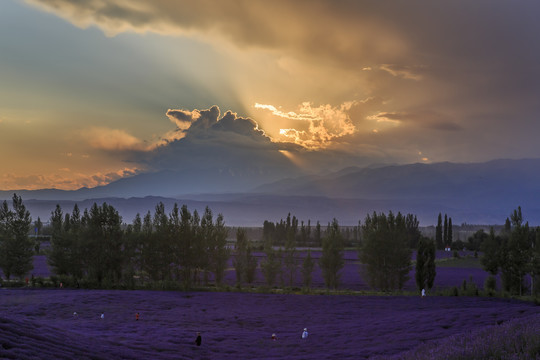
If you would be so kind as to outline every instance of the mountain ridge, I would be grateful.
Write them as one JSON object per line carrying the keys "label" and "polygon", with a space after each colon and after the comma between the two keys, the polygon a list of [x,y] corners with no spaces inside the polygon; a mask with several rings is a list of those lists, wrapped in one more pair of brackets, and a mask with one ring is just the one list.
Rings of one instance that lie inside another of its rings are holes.
{"label": "mountain ridge", "polygon": [[[174,202],[202,211],[208,205],[215,214],[222,212],[227,223],[236,226],[262,226],[263,220],[278,221],[290,212],[303,220],[320,221],[325,224],[335,218],[345,225],[355,225],[369,213],[390,211],[416,214],[423,225],[433,224],[439,212],[448,213],[456,224],[462,222],[478,224],[502,224],[511,211],[519,206],[523,208],[525,219],[533,223],[540,223],[540,205],[536,202],[540,197],[540,159],[500,159],[479,163],[457,163],[445,162],[429,164],[421,163],[367,167],[361,168],[349,167],[339,171],[322,174],[290,177],[257,184],[264,176],[252,181],[250,173],[244,178],[212,176],[218,173],[214,168],[194,174],[189,182],[198,186],[188,187],[187,174],[169,173],[140,174],[97,188],[87,188],[71,191],[53,189],[14,191],[0,191],[0,199],[10,199],[14,192],[21,195],[34,218],[47,219],[57,203],[63,204],[63,211],[69,211],[76,202],[80,208],[90,207],[93,202],[106,202],[118,207],[126,222],[131,222],[137,212],[142,215],[149,211],[153,212],[156,204],[161,200],[171,209]],[[210,185],[225,179],[230,183],[222,183],[221,191],[213,191]],[[178,178],[187,180],[179,183]],[[157,178],[160,182],[152,183]]]}

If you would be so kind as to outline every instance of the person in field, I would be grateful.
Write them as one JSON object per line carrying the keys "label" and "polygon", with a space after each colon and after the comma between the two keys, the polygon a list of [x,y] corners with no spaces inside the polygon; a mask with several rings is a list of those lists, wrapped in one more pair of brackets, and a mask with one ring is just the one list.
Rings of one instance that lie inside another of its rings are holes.
{"label": "person in field", "polygon": [[195,343],[197,346],[201,346],[202,340],[202,338],[200,332],[197,332],[197,336],[195,342]]}
{"label": "person in field", "polygon": [[274,332],[271,336],[271,340],[276,341],[277,339],[277,337],[275,333]]}
{"label": "person in field", "polygon": [[138,312],[135,314],[135,320],[138,321],[139,320],[139,316],[140,316]]}
{"label": "person in field", "polygon": [[425,289],[423,288],[421,292],[421,297],[425,297],[426,295]]}
{"label": "person in field", "polygon": [[309,334],[307,330],[307,328],[304,328],[302,335],[302,339],[306,339],[307,338]]}

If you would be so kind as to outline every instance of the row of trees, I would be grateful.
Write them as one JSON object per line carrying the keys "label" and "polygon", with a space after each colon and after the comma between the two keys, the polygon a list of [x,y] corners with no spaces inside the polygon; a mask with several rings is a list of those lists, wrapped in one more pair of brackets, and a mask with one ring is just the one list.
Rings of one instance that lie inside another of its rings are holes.
{"label": "row of trees", "polygon": [[437,222],[435,239],[436,247],[439,249],[443,249],[451,246],[453,241],[453,236],[452,218],[449,218],[446,213],[444,216],[444,226],[442,220],[442,215],[443,214],[439,213]]}
{"label": "row of trees", "polygon": [[[105,203],[100,206],[94,203],[92,207],[81,212],[76,204],[71,212],[64,213],[59,204],[52,213],[50,221],[52,239],[47,259],[55,274],[93,281],[100,285],[104,281],[112,283],[132,283],[136,277],[153,281],[179,281],[186,287],[212,279],[218,285],[222,283],[231,251],[227,246],[228,231],[220,214],[214,221],[212,211],[207,207],[201,218],[196,210],[192,214],[185,205],[180,208],[175,204],[169,215],[161,202],[157,205],[153,214],[149,212],[142,218],[138,213],[131,225],[122,225],[122,218],[114,207]],[[411,267],[411,244],[422,244],[417,219],[412,215],[403,216],[399,212],[396,217],[391,211],[388,216],[381,214],[368,215],[360,231],[364,234],[363,244],[359,249],[360,260],[367,265],[365,275],[373,287],[385,290],[403,287]],[[264,242],[265,259],[259,264],[253,254],[253,246],[244,229],[238,228],[233,262],[238,284],[254,282],[255,270],[259,266],[267,284],[274,285],[279,278],[281,284],[293,286],[297,271],[300,267],[305,287],[311,286],[312,274],[316,263],[309,250],[305,257],[298,254],[298,220],[290,216],[276,228],[285,236],[284,245],[276,249],[271,233],[265,233]],[[20,198],[14,194],[12,210],[4,200],[0,213],[0,265],[6,276],[25,276],[32,268],[32,257],[35,243],[29,238],[31,219]],[[335,218],[322,233],[318,224],[316,232],[321,236],[322,253],[319,263],[326,286],[330,288],[337,288],[340,283],[340,272],[344,265],[343,253],[345,244],[343,232]]]}
{"label": "row of trees", "polygon": [[52,233],[51,249],[48,259],[56,274],[71,276],[78,279],[85,277],[101,285],[102,281],[132,283],[134,278],[142,277],[154,281],[181,281],[187,288],[195,282],[208,281],[211,272],[217,284],[222,283],[229,256],[229,250],[226,245],[227,231],[221,214],[214,220],[212,212],[207,206],[202,217],[195,210],[192,214],[185,205],[180,208],[175,204],[170,214],[166,213],[163,203],[158,204],[153,215],[149,212],[142,218],[138,213],[132,223],[123,229],[120,215],[112,206],[105,203],[100,206],[94,203],[90,210],[84,210],[82,216],[76,204],[71,213],[64,214],[60,206],[57,206],[51,217]]}
{"label": "row of trees", "polygon": [[[273,246],[281,246],[285,245],[287,240],[292,236],[295,242],[299,246],[306,246],[321,247],[323,239],[325,235],[324,230],[318,220],[315,226],[311,226],[311,220],[308,219],[307,223],[302,220],[301,221],[289,213],[286,219],[282,219],[278,222],[273,222],[265,220],[263,224],[263,233],[262,237],[264,242],[268,242]],[[358,244],[360,240],[360,226],[340,228],[341,237],[346,244]]]}
{"label": "row of trees", "polygon": [[[375,213],[367,216],[361,228],[362,238],[361,244],[358,248],[359,258],[365,266],[362,274],[373,288],[384,290],[402,289],[409,276],[411,265],[412,246],[418,247],[418,256],[416,272],[416,279],[419,289],[432,287],[436,273],[435,268],[435,242],[421,235],[417,218],[413,214],[403,215],[399,213],[395,216],[391,211],[388,215]],[[268,285],[274,285],[277,276],[281,274],[281,283],[292,286],[295,272],[300,266],[304,285],[309,287],[311,283],[311,276],[315,263],[309,250],[299,265],[295,239],[294,220],[289,224],[287,220],[284,227],[285,242],[283,247],[276,250],[272,244],[272,238],[264,237],[264,246],[265,258],[261,263],[261,270]],[[319,263],[326,286],[333,289],[338,288],[340,281],[340,273],[345,264],[343,256],[344,246],[344,236],[335,218],[328,226],[321,240],[322,252]]]}
{"label": "row of trees", "polygon": [[[298,227],[298,220],[290,215],[276,227],[284,238],[282,246],[277,247],[271,231],[266,231],[263,238],[265,258],[259,263],[253,253],[255,248],[243,228],[237,229],[234,253],[227,245],[228,230],[221,214],[214,219],[212,212],[207,206],[202,216],[176,204],[168,215],[162,203],[157,205],[153,214],[149,212],[142,218],[138,213],[132,224],[124,225],[117,209],[105,203],[100,206],[96,204],[82,214],[76,204],[71,213],[65,213],[58,205],[50,218],[52,239],[47,259],[56,274],[70,276],[76,279],[89,279],[100,284],[105,280],[114,283],[132,283],[137,277],[154,281],[179,281],[186,287],[204,282],[222,283],[229,259],[232,255],[238,284],[252,283],[258,267],[269,287],[275,284],[294,286],[297,270],[301,271],[303,286],[311,286],[312,273],[316,264],[310,253],[300,256],[298,248],[302,226]],[[401,289],[408,278],[412,265],[411,257],[413,247],[417,250],[415,281],[419,289],[432,288],[435,277],[435,250],[440,231],[443,242],[451,238],[451,219],[445,215],[444,228],[441,214],[435,240],[421,236],[415,215],[390,214],[369,214],[357,231],[362,237],[358,251],[360,260],[364,265],[363,275],[371,287],[383,290]],[[509,217],[502,232],[496,236],[492,228],[489,234],[477,233],[470,242],[481,248],[484,253],[481,262],[485,270],[494,275],[500,274],[505,291],[522,295],[528,287],[524,280],[529,275],[531,293],[538,292],[533,283],[540,274],[540,228],[531,228],[518,207]],[[6,277],[23,277],[31,270],[35,243],[29,236],[32,220],[20,197],[14,194],[11,208],[5,200],[0,209],[0,266]],[[343,257],[345,242],[344,234],[335,218],[322,232],[318,223],[316,232],[321,238],[322,255],[318,262],[327,288],[338,288],[340,281],[340,273],[345,263]],[[272,229],[271,223],[265,222],[266,229]]]}
{"label": "row of trees", "polygon": [[[296,282],[297,271],[300,267],[303,287],[311,288],[312,274],[317,262],[312,258],[310,249],[305,256],[300,256],[297,247],[297,239],[293,224],[285,227],[285,237],[284,246],[278,247],[274,246],[274,239],[268,236],[264,236],[263,243],[264,258],[259,265],[266,284],[272,286],[279,282],[283,286],[293,286]],[[344,265],[344,240],[337,221],[335,218],[328,226],[321,239],[322,253],[319,264],[326,286],[334,289],[338,287],[340,278],[340,271]],[[237,250],[235,268],[238,261],[238,257],[243,258],[245,253],[249,257],[249,249],[245,251],[245,241],[242,235],[237,237]],[[257,263],[247,266],[251,274],[254,274]],[[238,269],[237,267],[237,280],[239,280]],[[250,264],[249,260],[244,263]]]}

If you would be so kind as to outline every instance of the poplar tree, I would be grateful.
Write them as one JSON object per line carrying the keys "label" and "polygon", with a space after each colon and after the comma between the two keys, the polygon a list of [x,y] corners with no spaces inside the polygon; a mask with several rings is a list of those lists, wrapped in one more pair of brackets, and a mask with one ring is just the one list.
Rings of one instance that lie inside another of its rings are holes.
{"label": "poplar tree", "polygon": [[48,264],[53,268],[53,272],[58,275],[68,275],[71,271],[70,267],[72,246],[71,240],[65,232],[64,223],[64,215],[60,205],[57,204],[54,211],[51,214],[50,221],[52,233],[51,234],[51,245],[49,254],[47,258]]}
{"label": "poplar tree", "polygon": [[422,236],[418,243],[417,256],[415,270],[415,278],[417,286],[419,290],[426,289],[432,289],[434,281],[436,275],[435,260],[436,255],[435,244],[433,240]]}
{"label": "poplar tree", "polygon": [[445,244],[444,245],[443,238],[442,221],[442,217],[441,213],[439,213],[437,223],[435,236],[436,246],[439,249],[443,249]]}
{"label": "poplar tree", "polygon": [[295,229],[294,226],[287,229],[287,236],[285,244],[284,254],[284,258],[283,260],[285,268],[287,275],[289,286],[293,286],[296,271],[297,267],[296,252]]}
{"label": "poplar tree", "polygon": [[315,263],[311,255],[311,250],[308,250],[307,254],[303,261],[302,268],[302,275],[303,283],[304,287],[308,289],[311,287],[312,281],[312,274],[314,269]]}
{"label": "poplar tree", "polygon": [[340,272],[344,265],[343,252],[344,248],[343,239],[339,227],[338,221],[334,218],[331,224],[328,224],[326,235],[322,240],[322,253],[320,261],[320,267],[322,271],[325,284],[328,288],[338,289],[341,275]]}
{"label": "poplar tree", "polygon": [[450,216],[448,219],[448,226],[447,237],[448,245],[451,246],[453,242],[453,231],[452,227],[453,227],[452,223],[452,219]]}
{"label": "poplar tree", "polygon": [[21,278],[33,269],[33,259],[35,242],[28,236],[30,231],[32,220],[29,213],[24,205],[21,197],[14,194],[12,198],[12,209],[9,208],[7,201],[3,202],[0,208],[0,267],[8,280],[13,275]]}
{"label": "poplar tree", "polygon": [[321,226],[319,221],[317,221],[315,228],[314,238],[314,242],[316,246],[321,246],[321,241],[322,237],[321,230]]}
{"label": "poplar tree", "polygon": [[449,246],[448,237],[448,219],[447,214],[445,214],[444,219],[443,237],[443,242],[445,247],[447,247]]}
{"label": "poplar tree", "polygon": [[230,256],[230,251],[227,245],[227,239],[228,231],[225,226],[224,219],[222,214],[218,214],[217,218],[213,227],[213,231],[209,247],[210,257],[210,267],[214,273],[216,285],[220,286],[224,278],[224,274],[227,267],[227,263]]}
{"label": "poplar tree", "polygon": [[101,284],[104,279],[112,282],[116,282],[122,278],[122,262],[123,234],[121,217],[116,209],[111,205],[104,203],[99,207],[95,202],[89,211],[85,211],[81,219],[81,234],[82,250],[85,255],[85,265],[90,279],[94,280]]}
{"label": "poplar tree", "polygon": [[182,205],[180,212],[180,220],[178,229],[175,235],[175,258],[176,264],[180,269],[180,273],[184,288],[189,289],[192,284],[192,279],[194,271],[194,263],[193,240],[192,215],[190,211],[188,210],[187,205]]}
{"label": "poplar tree", "polygon": [[271,286],[275,285],[276,279],[280,271],[281,264],[277,251],[273,248],[269,239],[266,239],[264,243],[264,248],[265,256],[264,260],[262,260],[260,265],[263,276],[267,285],[271,287]]}
{"label": "poplar tree", "polygon": [[247,236],[247,231],[243,228],[237,228],[235,251],[236,251],[235,258],[233,261],[233,265],[235,269],[237,282],[237,286],[241,286],[243,282],[251,283],[254,281],[256,266],[257,268],[257,259],[252,254],[252,246],[250,241]]}

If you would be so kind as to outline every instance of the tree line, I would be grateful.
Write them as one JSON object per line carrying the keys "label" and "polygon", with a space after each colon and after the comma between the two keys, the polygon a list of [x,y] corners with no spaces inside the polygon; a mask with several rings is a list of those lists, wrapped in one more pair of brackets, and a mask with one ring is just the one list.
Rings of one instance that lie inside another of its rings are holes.
{"label": "tree line", "polygon": [[[153,282],[168,281],[181,283],[186,288],[199,284],[212,282],[221,286],[230,257],[235,270],[237,286],[254,282],[256,269],[260,268],[267,285],[294,286],[299,268],[304,287],[310,287],[316,262],[309,251],[302,258],[297,248],[313,239],[320,242],[322,253],[318,262],[327,288],[339,288],[341,272],[344,265],[343,253],[348,233],[343,231],[335,218],[323,232],[318,221],[312,238],[309,224],[298,226],[298,220],[289,214],[286,220],[275,225],[265,220],[263,236],[265,258],[259,263],[253,252],[255,247],[242,228],[237,229],[234,250],[227,246],[228,229],[221,214],[215,218],[208,206],[201,217],[197,211],[190,212],[187,207],[175,205],[170,213],[166,213],[162,202],[156,205],[153,215],[149,210],[142,218],[138,213],[131,224],[125,226],[117,210],[107,203],[93,205],[81,212],[76,204],[71,212],[65,212],[58,204],[50,216],[51,242],[46,259],[56,275],[71,278],[74,282],[85,281],[99,286],[119,284],[134,286],[137,279]],[[362,233],[366,234],[363,245],[358,250],[362,261],[367,264],[366,276],[373,287],[383,289],[402,288],[410,268],[410,245],[419,242],[418,220],[411,215],[375,214],[366,217],[365,224],[353,229],[356,239]],[[25,276],[31,270],[35,244],[29,237],[31,218],[20,197],[14,194],[12,209],[4,202],[0,211],[0,266],[7,278]],[[283,237],[282,246],[276,246],[276,236]],[[393,231],[384,231],[386,226]]]}
{"label": "tree line", "polygon": [[76,279],[88,279],[100,285],[105,281],[112,284],[122,283],[133,286],[136,278],[149,281],[176,281],[188,288],[194,284],[208,283],[211,275],[218,286],[223,280],[229,254],[226,241],[228,232],[221,214],[214,219],[212,211],[207,207],[201,217],[196,210],[191,213],[185,205],[180,207],[176,204],[168,215],[162,202],[156,205],[153,215],[149,210],[142,218],[138,213],[132,223],[123,228],[120,214],[114,207],[104,202],[100,207],[95,202],[92,207],[81,214],[76,204],[71,212],[64,213],[58,204],[51,217],[52,239],[48,260],[56,275],[70,276]]}
{"label": "tree line", "polygon": [[[266,220],[263,223],[263,242],[268,242],[274,246],[278,245],[283,246],[292,235],[296,244],[301,247],[311,246],[312,247],[321,247],[323,239],[325,235],[325,229],[318,220],[313,227],[309,218],[306,222],[297,218],[289,213],[285,219],[281,219],[278,223]],[[351,246],[360,242],[361,233],[360,224],[357,226],[340,228],[341,237],[347,246]]]}
{"label": "tree line", "polygon": [[[263,227],[262,261],[255,254],[256,248],[243,228],[237,228],[234,248],[227,244],[228,231],[221,213],[216,218],[207,206],[201,217],[196,210],[192,212],[185,206],[174,205],[170,213],[166,213],[164,205],[160,201],[152,214],[149,210],[144,216],[137,215],[131,224],[124,224],[117,210],[107,203],[95,204],[81,212],[76,204],[71,212],[65,212],[58,204],[50,216],[51,244],[47,252],[48,262],[56,275],[89,282],[101,286],[120,284],[130,287],[149,282],[170,282],[180,284],[185,288],[203,284],[222,285],[230,259],[235,270],[237,286],[253,283],[258,268],[267,286],[295,286],[299,272],[304,287],[310,288],[315,265],[320,267],[326,287],[334,289],[339,287],[345,262],[343,256],[346,243],[346,234],[335,219],[322,230],[319,222],[312,233],[309,220],[306,227],[290,214],[277,224],[265,221]],[[420,233],[417,217],[411,214],[378,213],[374,212],[353,228],[357,243],[361,275],[372,288],[386,291],[403,288],[414,265],[416,282],[418,289],[431,289],[436,275],[435,262],[435,251],[440,232],[442,240],[440,245],[447,246],[451,235],[451,219],[445,218],[443,231],[441,213],[435,239],[427,238]],[[494,275],[500,274],[506,291],[522,295],[525,291],[524,276],[531,276],[531,293],[534,280],[540,273],[540,228],[529,228],[518,207],[506,221],[505,230],[499,235],[478,232],[468,240],[484,252],[481,262],[486,271]],[[8,280],[11,276],[24,277],[31,269],[36,242],[28,237],[32,220],[20,197],[14,194],[11,209],[5,200],[0,209],[0,266]],[[301,255],[299,247],[320,236],[321,257],[316,261],[308,248]],[[416,262],[411,261],[413,248],[416,250]],[[35,225],[43,226],[39,218]]]}

